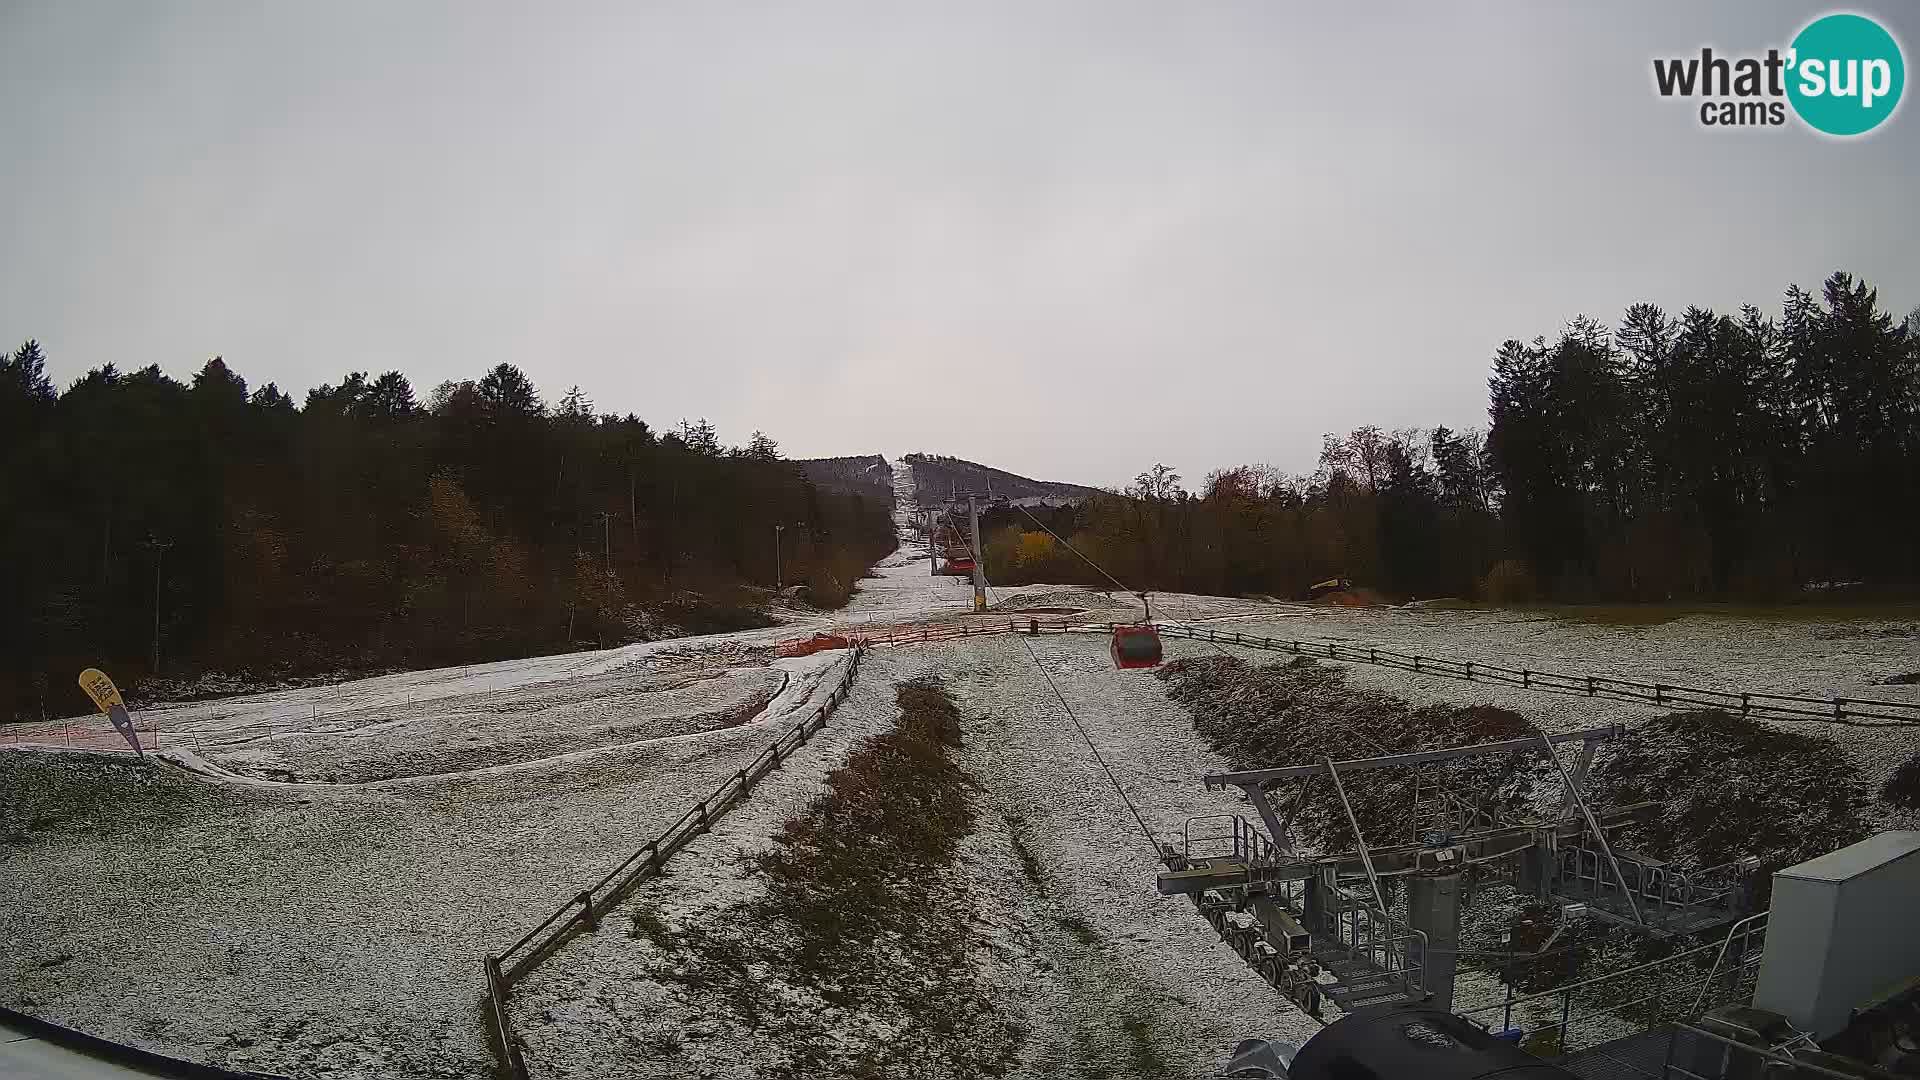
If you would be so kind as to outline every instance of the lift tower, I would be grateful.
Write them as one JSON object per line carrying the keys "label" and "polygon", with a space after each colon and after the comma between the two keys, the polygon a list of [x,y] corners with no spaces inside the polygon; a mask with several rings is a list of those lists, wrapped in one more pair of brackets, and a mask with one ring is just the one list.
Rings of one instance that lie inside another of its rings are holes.
{"label": "lift tower", "polygon": [[[1186,895],[1252,967],[1311,1013],[1325,998],[1346,1012],[1369,1005],[1414,1001],[1451,1009],[1467,867],[1480,883],[1508,882],[1521,894],[1561,905],[1564,919],[1590,915],[1654,938],[1688,936],[1726,928],[1754,911],[1757,859],[1689,870],[1614,845],[1614,833],[1659,815],[1659,802],[1593,806],[1583,788],[1599,744],[1624,734],[1623,727],[1607,726],[1549,736],[1537,728],[1530,736],[1465,746],[1216,774],[1204,778],[1209,789],[1240,788],[1265,829],[1231,813],[1189,819],[1180,849],[1168,848],[1158,888],[1164,895]],[[1563,788],[1558,809],[1544,803],[1509,819],[1498,813],[1473,773],[1449,767],[1472,759],[1538,752],[1548,759]],[[1385,769],[1403,773],[1406,840],[1364,836],[1346,782],[1355,774]],[[1352,828],[1354,851],[1309,852],[1296,840],[1294,825],[1315,782],[1336,801],[1331,809]],[[1578,743],[1578,761],[1571,771],[1561,764],[1555,746]],[[1405,878],[1405,905],[1390,904],[1384,883]],[[1207,820],[1229,828],[1196,837],[1192,826]],[[1279,786],[1292,787],[1292,797],[1275,800]]]}
{"label": "lift tower", "polygon": [[971,578],[974,590],[973,609],[976,613],[984,612],[988,606],[985,590],[986,579],[984,573],[984,553],[980,542],[977,498],[975,493],[969,492],[967,496],[971,541],[971,550],[974,556]]}

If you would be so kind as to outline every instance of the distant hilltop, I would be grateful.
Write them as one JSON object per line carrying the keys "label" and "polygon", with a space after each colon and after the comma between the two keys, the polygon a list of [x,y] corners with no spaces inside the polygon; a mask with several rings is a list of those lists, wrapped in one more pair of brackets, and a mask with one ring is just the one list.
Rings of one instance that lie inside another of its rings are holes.
{"label": "distant hilltop", "polygon": [[1082,485],[1037,480],[955,457],[912,452],[900,459],[912,469],[915,489],[923,504],[943,497],[951,491],[989,492],[1016,501],[1045,501],[1055,503],[1076,503],[1103,493],[1100,489]]}
{"label": "distant hilltop", "polygon": [[807,478],[820,490],[844,494],[855,494],[876,500],[891,511],[893,504],[893,471],[886,459],[878,454],[861,456],[802,459],[796,461]]}

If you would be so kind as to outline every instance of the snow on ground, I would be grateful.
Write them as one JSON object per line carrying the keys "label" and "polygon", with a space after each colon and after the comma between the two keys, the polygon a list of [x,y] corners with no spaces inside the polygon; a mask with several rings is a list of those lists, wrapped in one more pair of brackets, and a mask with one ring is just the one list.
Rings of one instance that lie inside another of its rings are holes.
{"label": "snow on ground", "polygon": [[[1920,704],[1920,685],[1881,685],[1887,675],[1920,668],[1920,639],[1904,636],[1900,623],[1695,615],[1653,625],[1616,625],[1524,611],[1481,610],[1357,609],[1301,606],[1304,617],[1235,620],[1217,625],[1250,634],[1288,639],[1347,641],[1461,661],[1481,661],[1574,674],[1595,674],[1722,690],[1863,698]],[[1583,698],[1487,683],[1473,683],[1363,664],[1343,664],[1353,685],[1376,687],[1412,701],[1499,705],[1519,712],[1553,731],[1635,721],[1675,710],[1630,702]],[[1920,751],[1920,727],[1870,728],[1793,723],[1790,728],[1834,739],[1875,791],[1900,762]],[[1225,651],[1259,662],[1287,657],[1223,644]]]}
{"label": "snow on ground", "polygon": [[401,707],[373,707],[331,715],[325,729],[262,738],[195,752],[232,772],[291,781],[357,782],[446,773],[557,756],[577,750],[698,733],[736,724],[759,713],[783,686],[787,672],[772,667],[712,668],[688,673],[636,672],[516,688],[495,694],[442,698]]}
{"label": "snow on ground", "polygon": [[[1087,725],[1096,747],[1157,838],[1176,844],[1189,817],[1233,811],[1237,796],[1206,792],[1196,778],[1225,764],[1197,743],[1188,720],[1151,675],[1115,675],[1096,637],[1010,638],[875,651],[865,660],[855,696],[828,732],[834,758],[892,724],[894,685],[927,674],[942,678],[967,720],[960,765],[978,784],[979,817],[958,861],[976,932],[990,944],[978,956],[979,975],[1000,1010],[1028,1031],[1013,1075],[1212,1076],[1237,1040],[1253,1035],[1302,1039],[1318,1029],[1242,963],[1183,898],[1160,897],[1153,886],[1160,860],[1026,650],[1029,643]],[[529,977],[516,992],[516,1019],[537,1077],[761,1076],[771,1052],[750,1028],[696,1012],[677,987],[648,978],[658,954],[638,934],[607,930],[577,941]],[[683,852],[668,877],[640,888],[622,914],[640,910],[672,927],[722,920],[761,888],[744,863],[825,787],[821,771],[788,767],[764,780],[746,807]],[[870,1034],[848,1030],[843,1038],[856,1043]]]}
{"label": "snow on ground", "polygon": [[[218,757],[226,747],[244,760],[257,754],[264,769],[285,768],[273,752],[283,740],[302,739],[300,757],[332,746],[347,760],[356,757],[347,747],[384,724],[408,723],[425,739],[474,736],[487,745],[503,744],[496,756],[507,761],[516,753],[539,757],[545,746],[524,744],[537,719],[526,714],[561,706],[570,716],[585,708],[588,722],[614,723],[594,701],[607,697],[618,714],[631,720],[630,694],[671,690],[675,681],[688,684],[682,699],[726,710],[729,698],[765,689],[757,680],[742,680],[735,695],[725,686],[699,687],[700,680],[741,668],[764,666],[774,644],[818,632],[834,632],[963,613],[971,608],[971,587],[958,579],[927,575],[924,548],[906,544],[876,566],[843,611],[801,616],[780,626],[728,634],[654,641],[601,650],[395,674],[340,683],[135,710],[144,746],[185,747],[204,757]],[[127,744],[101,715],[91,715],[37,723],[8,725],[0,732],[0,747],[19,745],[127,752]],[[431,762],[415,764],[415,771],[434,771]],[[384,770],[391,775],[408,775],[405,768]],[[616,729],[604,741],[620,741]]]}
{"label": "snow on ground", "polygon": [[0,935],[0,1002],[60,1023],[181,1056],[307,1077],[474,1077],[490,1063],[479,1028],[480,956],[511,942],[749,761],[795,720],[844,653],[787,661],[795,677],[767,715],[740,726],[580,752],[541,763],[358,787],[238,785],[192,777],[122,755],[0,753],[8,823],[0,865],[10,917]]}
{"label": "snow on ground", "polygon": [[[478,1022],[481,954],[502,948],[744,765],[805,707],[845,654],[769,662],[770,644],[817,631],[969,617],[971,586],[928,573],[925,544],[910,537],[911,471],[896,469],[903,545],[864,581],[849,608],[758,631],[421,672],[143,711],[168,747],[203,776],[122,754],[0,752],[0,898],[11,917],[0,931],[0,1004],[173,1054],[307,1077],[476,1077],[490,1065]],[[806,805],[853,746],[892,723],[894,683],[929,672],[942,676],[967,717],[962,766],[979,784],[980,815],[957,868],[987,948],[979,966],[999,1008],[1030,1026],[1018,1071],[1048,1077],[1091,1063],[1106,1075],[1211,1073],[1239,1037],[1303,1038],[1315,1028],[1220,944],[1189,902],[1154,891],[1158,860],[1033,660],[1051,674],[1156,838],[1175,844],[1190,816],[1239,811],[1238,794],[1206,793],[1198,778],[1224,767],[1151,675],[1111,671],[1099,634],[987,638],[874,651],[836,719],[627,906],[690,919],[726,910],[754,887],[739,861]],[[1520,612],[1350,609],[1156,593],[1154,615],[1287,638],[1368,642],[1440,656],[1730,688],[1920,701],[1920,687],[1877,685],[1882,677],[1919,668],[1912,639],[1873,624],[1700,617],[1627,628]],[[541,1076],[736,1074],[752,1036],[676,1014],[672,997],[649,989],[619,913],[598,934],[576,938],[516,990],[514,1013]],[[1349,679],[1418,701],[1502,704],[1556,730],[1646,717],[1650,708],[1349,664]],[[1091,621],[1131,618],[1133,598],[1060,585],[991,589],[995,621],[1026,607],[1084,607]],[[1874,783],[1920,743],[1912,729],[1832,732]],[[97,717],[31,727],[34,744],[112,746],[117,739]],[[686,1036],[679,1057],[657,1055],[668,1020]],[[1169,639],[1169,657],[1212,654],[1212,645]],[[1222,645],[1259,662],[1283,657]]]}

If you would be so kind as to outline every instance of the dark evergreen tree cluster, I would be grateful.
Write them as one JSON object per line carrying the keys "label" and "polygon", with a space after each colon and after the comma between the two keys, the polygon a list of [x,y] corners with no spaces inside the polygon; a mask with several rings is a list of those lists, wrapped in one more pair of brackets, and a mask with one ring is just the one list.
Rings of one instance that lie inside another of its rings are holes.
{"label": "dark evergreen tree cluster", "polygon": [[1840,272],[1827,280],[1821,298],[1791,287],[1778,320],[1749,305],[1734,317],[1691,306],[1676,318],[1648,303],[1633,306],[1612,335],[1591,320],[1577,319],[1555,341],[1506,342],[1494,362],[1488,442],[1510,546],[1548,594],[1567,599],[1767,596],[1797,589],[1810,582],[1913,583],[1920,574],[1920,320],[1896,321],[1868,285]]}
{"label": "dark evergreen tree cluster", "polygon": [[154,366],[131,372],[101,366],[60,394],[47,377],[40,347],[31,341],[0,361],[0,649],[0,720],[81,709],[75,675],[96,665],[135,685],[153,673],[157,609],[159,671],[172,678],[210,670],[286,675],[474,661],[627,641],[668,627],[696,631],[756,623],[775,578],[773,526],[783,525],[784,581],[809,584],[816,603],[843,603],[863,568],[893,546],[885,504],[817,490],[765,435],[729,450],[705,420],[660,435],[635,416],[602,415],[577,387],[549,407],[522,370],[502,363],[477,380],[443,384],[421,400],[402,373],[353,373],[296,401],[271,383],[255,389],[217,357],[183,385]]}
{"label": "dark evergreen tree cluster", "polygon": [[[1578,317],[1555,340],[1507,341],[1493,359],[1487,432],[1359,430],[1325,440],[1317,472],[1304,478],[1253,465],[1214,473],[1195,494],[1165,465],[1142,474],[1128,491],[1042,512],[1048,526],[1135,588],[1298,596],[1319,580],[1343,576],[1391,595],[1563,600],[1776,599],[1835,582],[1911,587],[1920,577],[1920,310],[1899,323],[1867,285],[1842,272],[1828,279],[1820,297],[1792,287],[1778,319],[1747,305],[1734,317],[1692,307],[1675,317],[1650,304],[1634,305],[1614,330]],[[1017,509],[989,514],[988,572],[997,581],[1105,582]]]}

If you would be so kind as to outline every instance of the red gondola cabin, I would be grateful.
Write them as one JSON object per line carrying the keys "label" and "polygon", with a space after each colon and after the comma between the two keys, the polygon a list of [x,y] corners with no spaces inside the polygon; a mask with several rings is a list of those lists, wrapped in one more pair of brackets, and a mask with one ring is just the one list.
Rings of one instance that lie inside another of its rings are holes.
{"label": "red gondola cabin", "polygon": [[1162,643],[1156,627],[1151,624],[1139,624],[1113,627],[1111,642],[1111,655],[1116,667],[1122,669],[1144,669],[1158,666],[1162,659]]}

